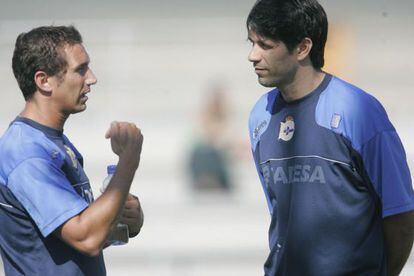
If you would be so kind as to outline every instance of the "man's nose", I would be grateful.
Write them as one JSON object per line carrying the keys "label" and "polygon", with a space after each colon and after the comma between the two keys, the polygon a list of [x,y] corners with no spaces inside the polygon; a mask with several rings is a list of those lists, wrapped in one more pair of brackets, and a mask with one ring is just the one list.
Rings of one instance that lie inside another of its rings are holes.
{"label": "man's nose", "polygon": [[257,46],[255,45],[253,45],[251,50],[248,56],[248,60],[251,62],[256,62],[260,61],[260,52]]}
{"label": "man's nose", "polygon": [[88,86],[89,85],[93,85],[97,83],[97,79],[95,75],[91,69],[89,69],[87,81]]}

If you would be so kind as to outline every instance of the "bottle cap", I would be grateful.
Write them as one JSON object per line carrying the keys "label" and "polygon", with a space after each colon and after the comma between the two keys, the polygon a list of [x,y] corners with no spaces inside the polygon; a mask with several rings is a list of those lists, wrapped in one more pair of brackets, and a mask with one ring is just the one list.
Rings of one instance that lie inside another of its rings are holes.
{"label": "bottle cap", "polygon": [[118,166],[114,165],[108,165],[107,168],[107,173],[110,174],[114,174],[116,170],[116,167]]}

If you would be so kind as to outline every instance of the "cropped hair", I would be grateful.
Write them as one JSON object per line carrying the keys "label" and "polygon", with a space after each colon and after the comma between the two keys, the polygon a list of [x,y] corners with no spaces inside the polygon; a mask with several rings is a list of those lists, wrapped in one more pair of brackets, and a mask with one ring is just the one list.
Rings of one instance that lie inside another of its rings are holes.
{"label": "cropped hair", "polygon": [[322,6],[315,0],[258,0],[250,11],[246,22],[248,30],[251,30],[264,37],[276,41],[280,41],[284,43],[290,52],[306,37],[312,40],[313,45],[309,55],[314,68],[319,69],[324,66],[324,50],[327,38],[328,26],[327,16]]}
{"label": "cropped hair", "polygon": [[35,28],[26,33],[21,33],[16,40],[12,61],[12,67],[14,75],[26,101],[32,97],[36,90],[36,84],[34,80],[34,76],[37,71],[43,71],[50,76],[56,76],[63,72],[67,67],[66,57],[63,50],[66,45],[82,44],[82,38],[78,30],[73,26],[44,26]]}

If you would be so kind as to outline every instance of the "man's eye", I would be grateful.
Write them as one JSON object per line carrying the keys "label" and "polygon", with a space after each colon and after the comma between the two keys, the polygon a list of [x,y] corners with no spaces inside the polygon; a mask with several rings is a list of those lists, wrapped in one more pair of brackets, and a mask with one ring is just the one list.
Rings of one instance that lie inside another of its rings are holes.
{"label": "man's eye", "polygon": [[272,46],[265,43],[258,43],[261,48],[265,50],[267,50],[272,48]]}
{"label": "man's eye", "polygon": [[81,67],[77,69],[77,72],[82,75],[85,75],[87,71],[88,67]]}

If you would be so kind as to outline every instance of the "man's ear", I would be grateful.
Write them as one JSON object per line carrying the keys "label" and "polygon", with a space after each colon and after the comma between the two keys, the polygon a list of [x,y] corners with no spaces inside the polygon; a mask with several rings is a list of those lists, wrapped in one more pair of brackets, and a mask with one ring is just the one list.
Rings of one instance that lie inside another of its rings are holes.
{"label": "man's ear", "polygon": [[299,61],[302,61],[309,57],[310,52],[313,46],[313,43],[311,39],[306,37],[297,45],[297,50],[296,48],[297,53],[297,57]]}
{"label": "man's ear", "polygon": [[34,76],[34,80],[38,89],[41,91],[48,92],[48,93],[52,92],[52,87],[50,82],[51,80],[49,75],[43,71],[37,71]]}

